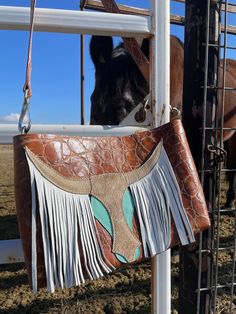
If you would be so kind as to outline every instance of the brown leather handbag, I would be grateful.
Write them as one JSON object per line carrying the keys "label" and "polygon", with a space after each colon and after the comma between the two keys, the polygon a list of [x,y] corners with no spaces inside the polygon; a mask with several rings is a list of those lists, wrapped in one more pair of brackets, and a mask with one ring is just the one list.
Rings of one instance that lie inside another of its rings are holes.
{"label": "brown leather handbag", "polygon": [[51,292],[57,287],[68,287],[82,283],[87,278],[97,278],[128,262],[136,262],[162,252],[170,247],[179,243],[185,245],[194,241],[193,233],[197,233],[208,228],[210,224],[208,212],[199,178],[194,165],[181,121],[177,119],[156,129],[136,133],[129,136],[117,137],[71,137],[60,135],[34,134],[23,134],[14,137],[15,184],[16,206],[21,237],[25,254],[26,265],[35,290],[46,285]]}
{"label": "brown leather handbag", "polygon": [[185,245],[194,242],[194,234],[206,229],[210,226],[208,212],[203,192],[189,148],[181,121],[176,119],[156,129],[138,132],[128,136],[118,137],[89,137],[42,134],[26,134],[31,124],[26,127],[21,125],[26,112],[31,94],[30,84],[33,13],[31,19],[31,28],[26,81],[24,88],[26,94],[20,122],[20,128],[23,134],[14,137],[15,192],[18,221],[30,283],[34,291],[46,285],[49,291],[81,284],[87,278],[93,279],[98,278],[127,263],[134,263],[158,254],[177,244]]}

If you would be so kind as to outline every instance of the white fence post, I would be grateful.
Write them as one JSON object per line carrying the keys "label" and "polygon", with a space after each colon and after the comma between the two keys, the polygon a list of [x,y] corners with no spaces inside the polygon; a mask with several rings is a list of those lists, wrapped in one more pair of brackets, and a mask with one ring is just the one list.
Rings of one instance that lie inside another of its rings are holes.
{"label": "white fence post", "polygon": [[[152,83],[151,87],[154,118],[153,125],[158,126],[169,121],[170,109],[169,111],[170,97],[170,0],[152,0],[152,28],[154,35],[152,41],[152,77],[151,79]],[[153,258],[152,263],[152,314],[170,314],[171,310],[171,277],[170,248],[169,250]]]}

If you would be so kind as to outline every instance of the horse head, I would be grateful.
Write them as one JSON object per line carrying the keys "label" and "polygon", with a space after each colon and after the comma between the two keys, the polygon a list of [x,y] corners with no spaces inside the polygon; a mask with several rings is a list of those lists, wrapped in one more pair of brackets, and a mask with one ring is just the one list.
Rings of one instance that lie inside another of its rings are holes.
{"label": "horse head", "polygon": [[[117,125],[141,102],[148,92],[148,85],[142,75],[129,53],[125,48],[123,43],[114,48],[112,37],[93,36],[90,43],[90,52],[92,60],[95,66],[95,88],[91,96],[91,124],[104,124]],[[142,46],[142,50],[148,58],[149,52],[149,45],[147,40],[145,40]]]}
{"label": "horse head", "polygon": [[[127,49],[121,44],[114,48],[112,38],[110,37],[93,36],[90,43],[90,52],[92,60],[95,66],[95,88],[91,97],[91,124],[104,124],[117,125],[144,99],[147,94],[149,89],[148,85]],[[182,109],[183,81],[183,69],[184,51],[182,42],[177,38],[171,35],[170,44],[170,98],[171,106]],[[141,48],[148,59],[149,57],[149,40],[144,39]]]}

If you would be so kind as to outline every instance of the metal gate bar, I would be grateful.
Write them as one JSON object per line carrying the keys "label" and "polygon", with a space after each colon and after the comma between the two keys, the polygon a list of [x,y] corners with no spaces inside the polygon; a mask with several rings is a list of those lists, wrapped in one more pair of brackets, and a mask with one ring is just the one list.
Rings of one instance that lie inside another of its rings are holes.
{"label": "metal gate bar", "polygon": [[[186,0],[185,33],[185,57],[184,102],[183,115],[185,128],[193,155],[196,163],[200,169],[199,174],[202,182],[209,207],[210,212],[214,198],[211,194],[212,187],[214,186],[214,178],[212,175],[212,153],[207,150],[208,144],[216,145],[213,140],[214,116],[216,100],[216,89],[206,87],[215,87],[215,73],[217,66],[216,48],[208,44],[217,44],[217,34],[215,24],[217,21],[217,11],[212,9],[216,2],[201,0]],[[181,255],[180,276],[181,280],[180,301],[179,314],[194,313],[208,313],[211,300],[210,289],[211,279],[209,269],[211,269],[211,261],[210,257],[211,249],[211,230],[201,234],[196,245],[188,248],[181,249]]]}
{"label": "metal gate bar", "polygon": [[[210,278],[210,284],[206,287],[199,287],[198,293],[200,298],[202,293],[210,293],[211,299],[210,305],[207,313],[235,313],[236,305],[235,291],[236,283],[236,260],[236,212],[235,208],[224,208],[222,196],[223,186],[223,174],[231,173],[236,171],[236,169],[229,169],[225,167],[223,161],[218,159],[218,156],[214,155],[212,160],[213,166],[210,172],[212,172],[213,184],[211,193],[213,218],[212,221],[211,244],[210,257],[211,255],[211,266],[208,270]],[[204,86],[204,95],[207,95],[210,91],[215,90],[218,94],[218,98],[222,98],[222,113],[218,109],[218,105],[216,108],[216,117],[214,127],[205,127],[204,130],[210,132],[214,135],[214,145],[219,145],[219,149],[224,149],[223,136],[223,131],[228,130],[235,130],[235,127],[229,128],[224,128],[224,113],[225,99],[228,91],[232,92],[236,91],[236,86],[226,87],[227,49],[235,50],[236,48],[228,44],[228,27],[227,29],[229,8],[236,7],[236,4],[225,1],[219,1],[218,6],[220,19],[218,29],[222,31],[219,35],[218,43],[206,43],[206,46],[215,48],[218,52],[218,70],[216,71],[217,77],[214,86],[208,85]],[[231,224],[230,243],[224,243],[222,236],[222,229],[224,227],[226,216]],[[224,270],[222,263],[222,254],[227,254],[227,265],[228,278],[222,278]],[[223,55],[222,62],[222,76],[221,81],[219,76],[220,66],[220,58],[221,54]],[[227,301],[223,308],[222,299],[222,293]],[[206,72],[210,65],[207,63],[204,70]],[[202,313],[200,307],[197,313]],[[207,172],[203,169],[202,173]],[[205,253],[203,249],[201,253]]]}

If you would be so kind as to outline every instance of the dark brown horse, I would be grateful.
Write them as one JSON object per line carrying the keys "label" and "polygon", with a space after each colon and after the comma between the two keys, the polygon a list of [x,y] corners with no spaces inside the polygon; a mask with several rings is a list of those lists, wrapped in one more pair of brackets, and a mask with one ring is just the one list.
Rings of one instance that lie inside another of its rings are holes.
{"label": "dark brown horse", "polygon": [[[111,37],[107,37],[93,36],[90,45],[90,51],[91,57],[95,66],[95,88],[91,98],[91,124],[104,124],[117,125],[141,102],[148,92],[148,88],[147,84],[129,53],[121,43],[117,48],[113,48],[113,42]],[[170,101],[172,106],[182,109],[183,84],[183,71],[184,51],[182,42],[175,37],[171,36],[170,47],[171,47],[170,66]],[[224,128],[236,128],[236,91],[226,91],[224,114]],[[231,131],[224,131],[224,141],[227,141],[228,151],[228,155],[227,162],[230,169],[236,169],[236,136],[235,129]],[[230,172],[226,206],[229,207],[234,207],[236,184],[236,177],[235,172]],[[227,60],[226,87],[236,87],[236,61],[232,60]],[[142,47],[144,53],[149,56],[148,42],[144,41]],[[221,111],[222,100],[220,96],[219,103],[219,111]],[[222,65],[221,63],[220,82],[222,75]]]}

